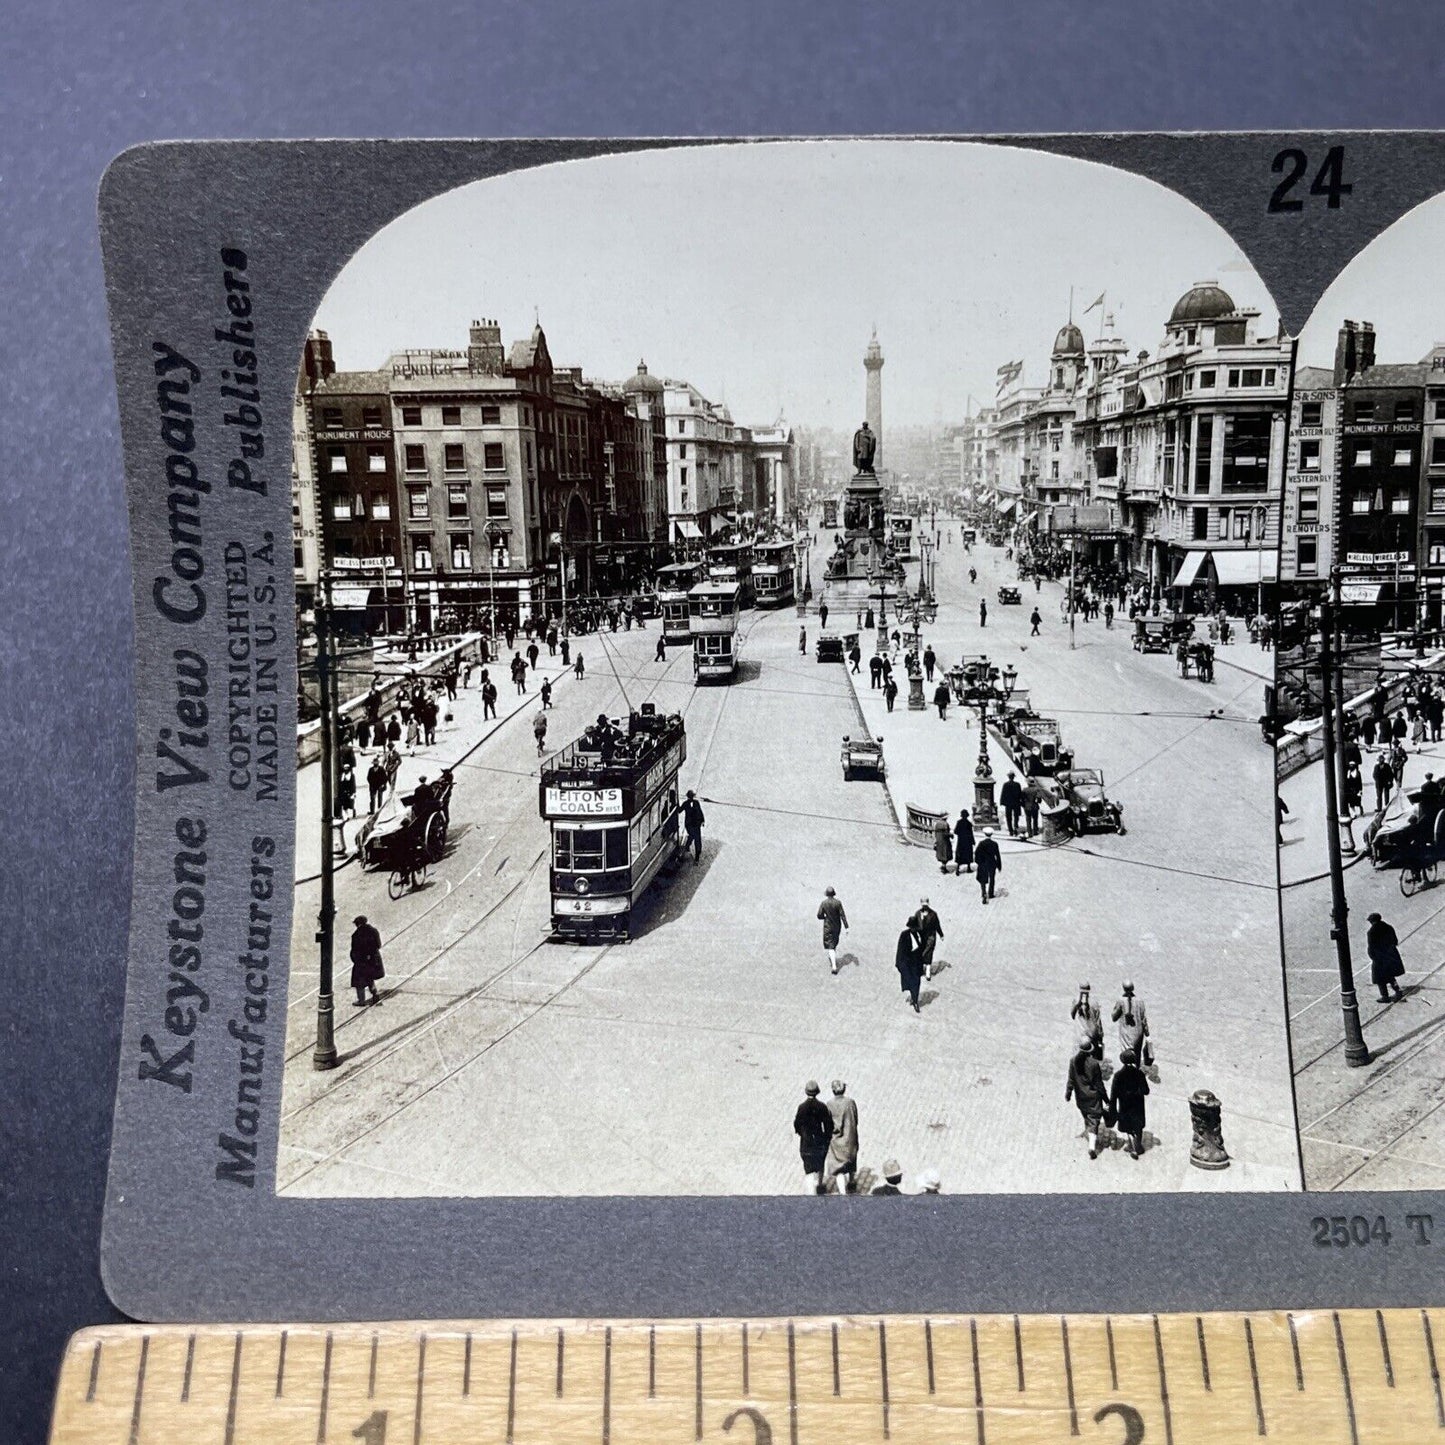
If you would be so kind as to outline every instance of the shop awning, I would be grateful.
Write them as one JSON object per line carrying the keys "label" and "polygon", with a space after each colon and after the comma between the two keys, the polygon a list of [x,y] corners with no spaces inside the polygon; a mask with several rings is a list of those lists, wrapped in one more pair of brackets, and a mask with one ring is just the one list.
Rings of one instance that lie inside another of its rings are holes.
{"label": "shop awning", "polygon": [[696,540],[701,538],[702,534],[696,522],[689,518],[677,518],[674,524],[680,537],[685,540]]}
{"label": "shop awning", "polygon": [[1038,510],[1032,510],[1020,519],[1020,525],[1025,526],[1029,526],[1036,522],[1039,515]]}
{"label": "shop awning", "polygon": [[1260,582],[1274,582],[1277,577],[1277,554],[1274,550],[1244,549],[1228,551],[1215,550],[1212,555],[1218,582],[1222,586],[1241,585],[1254,585]]}
{"label": "shop awning", "polygon": [[1203,564],[1208,555],[1206,551],[1201,550],[1187,553],[1170,585],[1177,588],[1190,586],[1194,583]]}
{"label": "shop awning", "polygon": [[1345,605],[1371,605],[1379,600],[1383,585],[1379,583],[1345,582],[1340,585],[1340,602]]}
{"label": "shop awning", "polygon": [[371,600],[373,591],[380,592],[367,582],[335,582],[331,588],[331,604],[334,608],[343,609],[365,608]]}
{"label": "shop awning", "polygon": [[999,503],[998,510],[1000,515],[1005,516],[1012,512],[1017,504],[1017,498],[1008,498],[1003,500]]}

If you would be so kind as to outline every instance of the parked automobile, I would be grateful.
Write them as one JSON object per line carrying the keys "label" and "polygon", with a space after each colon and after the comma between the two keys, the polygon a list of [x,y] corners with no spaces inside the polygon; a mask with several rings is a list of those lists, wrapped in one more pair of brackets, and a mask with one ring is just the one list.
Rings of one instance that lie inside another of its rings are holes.
{"label": "parked automobile", "polygon": [[1090,831],[1113,831],[1123,835],[1126,831],[1122,818],[1122,805],[1107,798],[1102,772],[1092,768],[1070,768],[1055,775],[1061,798],[1069,806],[1069,822],[1074,833],[1079,836]]}
{"label": "parked automobile", "polygon": [[880,780],[886,778],[886,764],[884,759],[882,738],[854,738],[849,735],[843,735],[841,751],[841,763],[844,780],[850,781],[859,775],[875,777]]}
{"label": "parked automobile", "polygon": [[1167,618],[1137,617],[1134,624],[1133,647],[1135,651],[1143,653],[1168,653],[1171,649],[1171,625]]}
{"label": "parked automobile", "polygon": [[1063,744],[1058,719],[1037,716],[1021,717],[1016,720],[1013,733],[1008,741],[1013,760],[1026,776],[1054,775],[1073,766],[1073,752]]}
{"label": "parked automobile", "polygon": [[1021,590],[1016,586],[1005,585],[998,588],[997,599],[1000,605],[1021,605]]}
{"label": "parked automobile", "polygon": [[837,635],[820,634],[817,639],[815,647],[816,662],[820,663],[829,662],[844,663],[844,649],[842,637]]}

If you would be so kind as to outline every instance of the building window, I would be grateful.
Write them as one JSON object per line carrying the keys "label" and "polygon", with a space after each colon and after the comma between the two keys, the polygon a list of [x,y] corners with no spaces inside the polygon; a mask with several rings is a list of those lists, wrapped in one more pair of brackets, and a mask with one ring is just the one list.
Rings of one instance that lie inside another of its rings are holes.
{"label": "building window", "polygon": [[1198,374],[1198,386],[1202,389],[1211,389],[1215,387],[1217,374],[1215,369],[1202,369]]}
{"label": "building window", "polygon": [[688,467],[682,466],[680,469],[680,484],[684,491],[684,500],[687,486],[688,486]]}
{"label": "building window", "polygon": [[448,501],[448,517],[453,519],[466,517],[470,516],[468,488],[465,484],[452,483],[447,487]]}
{"label": "building window", "polygon": [[529,437],[525,442],[525,450],[526,466],[530,472],[533,468],[533,456],[532,443]]}
{"label": "building window", "polygon": [[408,427],[418,427],[422,425],[422,408],[418,405],[406,405],[401,408],[402,424]]}
{"label": "building window", "polygon": [[679,459],[686,459],[687,455],[687,443],[684,442],[679,444]]}
{"label": "building window", "polygon": [[430,495],[428,489],[424,487],[413,487],[408,489],[408,514],[410,519],[415,520],[429,519],[430,515],[429,504]]}
{"label": "building window", "polygon": [[366,506],[365,497],[360,494],[356,494],[353,501],[353,517],[358,520],[364,520],[366,516]]}
{"label": "building window", "polygon": [[1361,490],[1354,493],[1351,502],[1351,512],[1356,515],[1367,514],[1372,510],[1372,501],[1370,492],[1366,490]]}
{"label": "building window", "polygon": [[413,571],[422,572],[430,571],[433,565],[431,536],[427,534],[419,534],[412,537],[413,557]]}
{"label": "building window", "polygon": [[1356,445],[1353,464],[1358,467],[1369,467],[1372,463],[1372,448],[1368,445]]}
{"label": "building window", "polygon": [[1319,471],[1321,462],[1321,442],[1317,439],[1303,439],[1300,445],[1300,460],[1299,465],[1301,471]]}
{"label": "building window", "polygon": [[1209,493],[1212,453],[1213,416],[1201,416],[1198,421],[1194,490],[1198,494],[1205,494]]}
{"label": "building window", "polygon": [[481,410],[481,424],[486,425],[501,425],[501,409],[499,405],[482,405]]}
{"label": "building window", "polygon": [[328,469],[331,474],[345,474],[347,470],[347,461],[345,448],[337,446],[328,448]]}
{"label": "building window", "polygon": [[1276,379],[1276,368],[1266,368],[1264,372],[1264,379],[1263,384],[1267,387],[1271,387],[1275,385]]}
{"label": "building window", "polygon": [[1192,540],[1202,541],[1208,539],[1209,515],[1209,507],[1194,507],[1192,511]]}
{"label": "building window", "polygon": [[332,499],[332,516],[334,520],[350,520],[352,516],[351,496],[339,494]]}
{"label": "building window", "polygon": [[493,485],[486,488],[487,517],[492,518],[507,517],[507,488]]}
{"label": "building window", "polygon": [[363,407],[363,426],[367,429],[380,429],[383,424],[381,407],[373,405]]}
{"label": "building window", "polygon": [[1298,496],[1298,519],[1301,524],[1317,524],[1319,519],[1319,504],[1320,494],[1317,488],[1306,488],[1300,490]]}
{"label": "building window", "polygon": [[1393,465],[1397,467],[1408,467],[1413,465],[1413,449],[1409,446],[1397,446],[1394,451],[1393,458]]}
{"label": "building window", "polygon": [[1266,491],[1267,485],[1271,430],[1271,417],[1267,414],[1245,414],[1224,417],[1222,489],[1226,491]]}
{"label": "building window", "polygon": [[1251,537],[1251,512],[1246,509],[1236,509],[1233,514],[1233,540],[1249,541]]}
{"label": "building window", "polygon": [[1375,403],[1371,400],[1361,400],[1354,403],[1352,411],[1352,421],[1357,422],[1372,422],[1375,417]]}
{"label": "building window", "polygon": [[384,473],[386,469],[386,450],[382,447],[370,445],[367,449],[367,472],[372,473]]}
{"label": "building window", "polygon": [[1429,494],[1429,508],[1432,512],[1445,511],[1445,483],[1436,482],[1431,484]]}
{"label": "building window", "polygon": [[1323,404],[1318,401],[1305,401],[1301,403],[1300,416],[1300,426],[1314,428],[1322,426],[1323,419],[1322,414]]}
{"label": "building window", "polygon": [[322,408],[322,428],[327,429],[341,429],[344,425],[343,413],[341,407],[331,406]]}
{"label": "building window", "polygon": [[1408,514],[1411,510],[1411,495],[1409,491],[1403,490],[1397,490],[1391,493],[1390,511],[1394,514]]}
{"label": "building window", "polygon": [[404,449],[405,469],[408,473],[425,473],[426,469],[425,446],[418,444],[407,444]]}
{"label": "building window", "polygon": [[1433,467],[1438,466],[1445,466],[1445,436],[1434,436],[1431,441],[1430,465]]}
{"label": "building window", "polygon": [[681,418],[678,421],[678,432],[680,436],[686,433],[686,420]]}
{"label": "building window", "polygon": [[373,493],[371,499],[371,515],[374,520],[391,520],[391,497],[384,493]]}
{"label": "building window", "polygon": [[1413,422],[1415,418],[1415,411],[1413,399],[1397,400],[1394,410],[1394,421],[1399,422]]}
{"label": "building window", "polygon": [[444,447],[444,466],[447,473],[463,472],[466,470],[463,443],[446,443]]}
{"label": "building window", "polygon": [[1445,397],[1435,397],[1433,405],[1433,419],[1437,421],[1445,421]]}
{"label": "building window", "polygon": [[484,468],[489,471],[505,470],[503,444],[499,442],[489,442],[484,445]]}
{"label": "building window", "polygon": [[294,545],[293,550],[294,566],[295,570],[300,571],[304,569],[304,562],[303,549],[301,545]]}
{"label": "building window", "polygon": [[451,549],[451,563],[453,571],[471,571],[471,539],[469,534],[455,534],[450,537]]}
{"label": "building window", "polygon": [[443,405],[441,410],[443,426],[456,427],[462,425],[461,409],[460,405]]}
{"label": "building window", "polygon": [[[490,534],[491,540],[491,561],[493,568],[504,569],[510,567],[510,540],[509,533],[503,532],[494,532]],[[572,574],[569,569],[569,581]]]}
{"label": "building window", "polygon": [[1297,545],[1297,573],[1302,576],[1318,574],[1318,540],[1313,537],[1299,538]]}

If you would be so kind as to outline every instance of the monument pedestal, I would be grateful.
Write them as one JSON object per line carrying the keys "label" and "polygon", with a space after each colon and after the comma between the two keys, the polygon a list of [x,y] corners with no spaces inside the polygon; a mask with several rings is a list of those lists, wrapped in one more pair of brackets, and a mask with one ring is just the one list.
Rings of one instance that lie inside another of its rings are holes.
{"label": "monument pedestal", "polygon": [[920,672],[914,671],[909,673],[909,685],[908,708],[912,711],[925,710],[927,705],[924,694],[923,676]]}

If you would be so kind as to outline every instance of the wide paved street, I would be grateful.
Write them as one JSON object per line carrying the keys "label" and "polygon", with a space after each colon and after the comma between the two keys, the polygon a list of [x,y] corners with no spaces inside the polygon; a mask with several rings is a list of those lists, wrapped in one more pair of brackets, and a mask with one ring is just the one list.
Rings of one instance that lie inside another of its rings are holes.
{"label": "wide paved street", "polygon": [[[694,688],[686,649],[655,663],[656,628],[582,639],[588,677],[558,682],[548,743],[560,747],[602,710],[616,715],[646,699],[686,714],[689,755],[681,781],[700,792],[707,814],[703,860],[659,881],[635,942],[611,947],[549,944],[545,825],[539,820],[531,705],[496,730],[457,770],[452,850],[423,891],[391,904],[383,878],[348,867],[337,878],[340,923],[363,911],[380,925],[388,974],[383,1007],[358,1010],[338,991],[340,1069],[312,1074],[315,883],[298,888],[279,1180],[282,1192],[307,1195],[796,1193],[803,1184],[792,1120],[805,1080],[843,1078],[858,1104],[864,1184],[896,1155],[910,1190],[926,1167],[940,1170],[945,1192],[1298,1188],[1299,1178],[1278,943],[1269,751],[1258,738],[1261,660],[1224,650],[1214,686],[1179,679],[1170,657],[1135,655],[1125,625],[1080,624],[1072,652],[1053,583],[1038,593],[1044,636],[1027,638],[1032,587],[1021,609],[995,606],[995,587],[1014,573],[998,551],[940,548],[938,650],[1013,661],[1040,711],[1059,717],[1081,765],[1100,767],[1126,810],[1127,836],[1092,835],[1083,846],[1011,849],[996,902],[984,909],[970,878],[942,877],[929,851],[904,843],[883,786],[840,778],[838,741],[861,722],[845,670],[812,660],[818,617],[808,616],[809,655],[800,657],[795,612],[745,612],[742,672],[731,687]],[[1128,975],[1147,1004],[1158,1058],[1144,1159],[1133,1163],[1116,1147],[1089,1162],[1075,1109],[1063,1101],[1075,988],[1087,978],[1107,1011]],[[919,1016],[904,1005],[892,963],[896,934],[926,892],[947,933]],[[1233,1167],[1218,1174],[1190,1168],[1188,1094],[1202,1087],[1219,1094]],[[933,729],[939,747],[977,754],[977,723],[961,712],[895,715],[886,745],[905,752],[904,729]],[[839,977],[829,977],[815,914],[825,885],[836,886],[850,919]],[[472,746],[465,698],[453,734],[438,739],[439,763]],[[986,639],[976,636],[978,594],[991,599]],[[820,531],[814,579],[833,534]]]}

